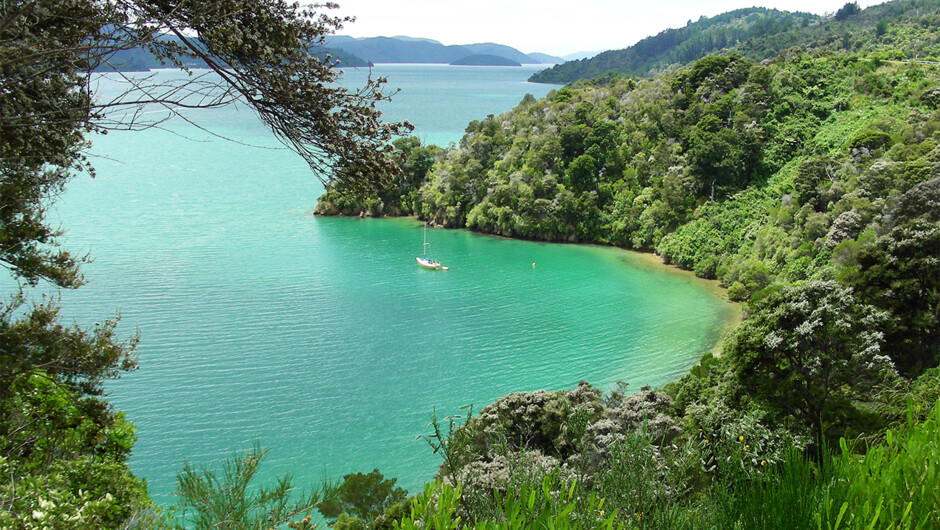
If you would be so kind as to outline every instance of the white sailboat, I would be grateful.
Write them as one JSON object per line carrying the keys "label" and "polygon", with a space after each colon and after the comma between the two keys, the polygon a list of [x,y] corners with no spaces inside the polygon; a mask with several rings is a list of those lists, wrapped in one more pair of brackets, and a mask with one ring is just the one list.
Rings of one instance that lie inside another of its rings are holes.
{"label": "white sailboat", "polygon": [[427,227],[425,224],[424,231],[423,254],[421,257],[415,257],[417,264],[421,267],[434,270],[448,270],[449,268],[441,265],[439,262],[428,257],[430,243],[427,242]]}

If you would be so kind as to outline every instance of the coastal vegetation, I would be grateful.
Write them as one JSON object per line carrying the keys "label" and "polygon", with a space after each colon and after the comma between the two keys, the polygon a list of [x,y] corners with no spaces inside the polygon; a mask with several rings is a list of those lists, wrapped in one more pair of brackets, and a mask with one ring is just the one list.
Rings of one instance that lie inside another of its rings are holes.
{"label": "coastal vegetation", "polygon": [[880,60],[851,55],[809,55],[792,49],[764,66],[738,56],[710,56],[677,73],[646,80],[621,79],[578,83],[553,92],[544,100],[525,99],[514,111],[471,123],[459,145],[447,150],[418,146],[415,140],[397,142],[398,158],[437,156],[435,164],[405,167],[394,194],[360,196],[329,187],[318,208],[320,212],[341,204],[345,213],[414,214],[432,224],[538,240],[602,243],[658,252],[665,261],[724,282],[732,299],[744,300],[774,283],[820,278],[839,279],[876,297],[873,274],[879,274],[867,255],[885,251],[904,234],[894,223],[931,224],[932,176],[937,120],[935,66],[913,62]]}
{"label": "coastal vegetation", "polygon": [[[161,104],[219,106],[243,100],[330,185],[316,209],[320,214],[414,215],[430,224],[543,241],[600,243],[656,252],[667,262],[720,281],[731,299],[746,302],[745,318],[715,354],[707,354],[686,375],[660,389],[602,391],[586,382],[571,390],[512,393],[480,408],[432,420],[425,441],[443,459],[437,476],[413,497],[377,471],[352,473],[300,496],[288,476],[267,487],[254,483],[265,452],[259,448],[232,458],[217,471],[183,465],[176,508],[163,514],[125,464],[134,444],[134,427],[102,397],[104,381],[136,368],[136,336],[120,337],[115,316],[86,329],[61,323],[55,299],[27,306],[21,293],[0,304],[0,528],[94,527],[307,528],[317,511],[336,528],[932,528],[940,525],[937,482],[940,424],[940,66],[934,64],[938,9],[935,2],[900,0],[863,11],[851,3],[827,20],[751,37],[733,52],[709,56],[649,79],[615,76],[577,81],[540,100],[528,96],[511,112],[469,123],[459,145],[441,149],[404,136],[408,124],[383,124],[374,105],[386,98],[379,79],[354,93],[332,86],[336,72],[307,51],[345,21],[271,1],[175,3],[38,0],[2,6],[0,22],[0,262],[21,285],[80,286],[83,258],[59,248],[61,234],[44,218],[51,200],[77,171],[94,170],[83,154],[88,133],[145,126],[134,111],[117,122],[111,108],[141,109],[139,99],[95,103],[87,81],[91,71],[116,52],[141,45],[179,67],[198,59],[222,76],[222,85],[156,86]],[[852,20],[868,20],[874,13],[891,14],[868,30],[840,33]],[[772,50],[773,58],[755,57],[748,50]],[[157,38],[170,30],[179,44]]]}

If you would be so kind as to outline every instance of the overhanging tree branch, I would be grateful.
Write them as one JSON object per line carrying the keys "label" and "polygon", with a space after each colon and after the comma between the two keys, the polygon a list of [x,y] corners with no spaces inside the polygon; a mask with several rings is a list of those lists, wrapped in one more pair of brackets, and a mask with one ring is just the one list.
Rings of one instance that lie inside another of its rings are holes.
{"label": "overhanging tree branch", "polygon": [[[412,130],[408,123],[383,123],[377,105],[391,96],[384,92],[385,79],[369,77],[364,86],[352,91],[337,84],[340,73],[333,61],[316,59],[308,50],[351,19],[326,15],[336,4],[313,5],[305,8],[279,0],[32,0],[0,4],[0,192],[0,264],[31,284],[43,278],[65,288],[80,285],[79,260],[57,246],[58,231],[44,224],[44,201],[78,171],[95,172],[87,157],[88,133],[158,127],[174,116],[198,124],[191,111],[242,103],[251,108],[280,142],[303,157],[315,177],[336,187],[379,189],[400,172],[389,156],[391,139]],[[95,69],[108,65],[118,52],[137,48],[191,75],[185,79],[173,80],[119,73],[117,77],[127,88],[108,100],[95,100]],[[192,77],[191,62],[205,64],[209,71]],[[168,112],[157,116],[147,112],[155,107]]]}

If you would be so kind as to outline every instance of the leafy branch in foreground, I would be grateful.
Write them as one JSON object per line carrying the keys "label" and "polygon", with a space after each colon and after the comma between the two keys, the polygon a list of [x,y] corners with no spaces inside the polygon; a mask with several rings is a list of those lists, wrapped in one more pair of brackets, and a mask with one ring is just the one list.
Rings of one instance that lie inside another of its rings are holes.
{"label": "leafy branch in foreground", "polygon": [[176,505],[182,524],[178,528],[193,527],[199,529],[266,529],[285,525],[289,528],[309,529],[315,526],[311,521],[312,511],[325,502],[333,499],[336,493],[336,487],[328,483],[310,493],[295,495],[290,475],[279,478],[272,488],[258,487],[252,484],[266,451],[255,445],[253,449],[241,455],[237,454],[223,463],[220,471],[205,468],[197,470],[187,463],[177,477],[177,493],[180,497]]}
{"label": "leafy branch in foreground", "polygon": [[[180,111],[243,104],[252,109],[282,142],[303,157],[319,180],[362,189],[376,189],[400,173],[389,157],[391,138],[411,130],[408,123],[384,123],[376,104],[391,97],[384,90],[385,79],[368,79],[362,88],[351,90],[337,85],[340,73],[331,59],[321,60],[307,52],[352,19],[329,16],[323,12],[338,7],[332,3],[301,6],[277,0],[213,1],[73,0],[31,0],[0,4],[0,204],[0,264],[31,284],[43,278],[63,287],[77,287],[82,281],[76,270],[82,259],[56,248],[61,231],[49,226],[44,216],[49,198],[57,195],[75,172],[94,170],[87,158],[88,135],[116,129],[137,130],[165,122],[167,114],[147,122],[155,108],[180,116]],[[114,74],[108,78],[126,87],[105,100],[95,94],[94,72],[110,64],[118,52],[138,47],[191,76],[172,80],[148,75]],[[196,62],[206,65],[213,74],[193,76],[187,65]]]}
{"label": "leafy branch in foreground", "polygon": [[101,395],[103,381],[108,378],[116,378],[120,372],[136,369],[136,336],[122,341],[116,335],[117,317],[95,324],[92,330],[86,331],[76,325],[66,326],[61,323],[59,317],[60,308],[54,299],[46,299],[23,312],[24,300],[17,295],[9,304],[0,304],[0,342],[4,345],[0,352],[0,398],[7,399],[16,379],[38,375],[52,379],[62,386],[77,394]]}
{"label": "leafy branch in foreground", "polygon": [[[460,414],[448,416],[443,418],[447,423],[445,427],[438,418],[435,410],[431,415],[431,421],[427,426],[432,428],[433,433],[422,437],[432,449],[434,454],[439,454],[444,459],[441,468],[453,485],[458,483],[457,471],[467,462],[462,460],[466,453],[469,442],[466,429],[461,430],[458,421],[464,417]],[[469,409],[462,424],[466,424],[472,417],[473,410],[472,405],[463,405],[460,410]]]}

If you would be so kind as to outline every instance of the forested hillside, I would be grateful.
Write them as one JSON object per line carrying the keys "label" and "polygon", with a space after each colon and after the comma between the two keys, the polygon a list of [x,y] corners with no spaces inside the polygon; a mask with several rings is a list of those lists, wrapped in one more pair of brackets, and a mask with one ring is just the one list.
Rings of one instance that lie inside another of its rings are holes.
{"label": "forested hillside", "polygon": [[[508,236],[554,241],[595,242],[656,251],[666,260],[731,285],[731,298],[744,299],[779,278],[791,281],[808,278],[833,264],[852,264],[857,245],[875,242],[897,200],[932,178],[938,118],[937,66],[910,61],[885,61],[853,55],[809,55],[794,49],[764,67],[737,55],[708,57],[676,73],[647,80],[586,81],[552,92],[544,100],[527,99],[511,112],[469,124],[460,145],[445,152],[400,141],[400,157],[424,160],[408,182],[368,201],[329,191],[317,208],[334,213],[414,213],[434,224]],[[428,169],[431,155],[438,160]]]}
{"label": "forested hillside", "polygon": [[940,3],[935,0],[898,0],[861,10],[856,3],[848,3],[831,16],[822,18],[813,15],[755,8],[738,10],[710,18],[704,18],[683,28],[667,30],[623,50],[609,51],[592,58],[564,63],[535,74],[529,80],[535,82],[564,83],[611,74],[645,76],[696,60],[710,53],[735,51],[755,62],[773,58],[782,50],[795,46],[804,51],[823,50],[839,53],[882,53],[886,57],[901,59],[936,60],[940,55],[940,48],[934,28],[940,21]]}
{"label": "forested hillside", "polygon": [[732,47],[743,41],[754,37],[777,34],[818,21],[820,17],[807,13],[794,13],[756,7],[736,10],[708,18],[702,17],[696,22],[691,21],[683,28],[665,30],[654,36],[646,38],[625,49],[607,51],[589,58],[562,63],[536,73],[529,78],[531,82],[563,84],[614,73],[644,76],[698,59],[710,53]]}

